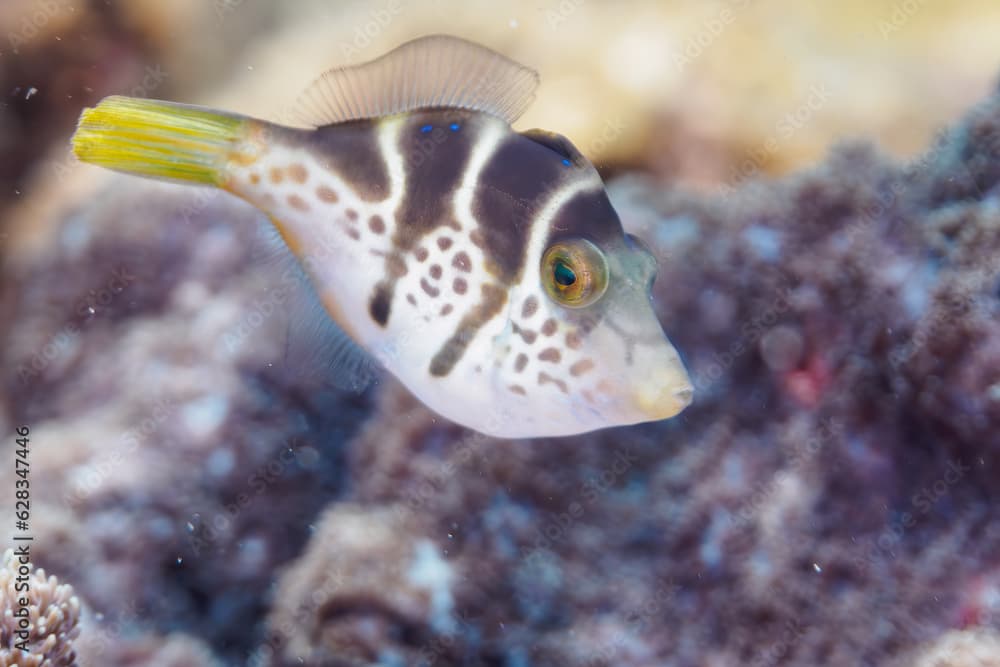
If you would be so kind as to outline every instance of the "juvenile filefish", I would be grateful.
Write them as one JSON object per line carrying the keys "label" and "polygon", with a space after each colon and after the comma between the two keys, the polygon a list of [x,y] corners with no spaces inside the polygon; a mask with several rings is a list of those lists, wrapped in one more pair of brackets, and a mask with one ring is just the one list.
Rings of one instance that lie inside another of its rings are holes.
{"label": "juvenile filefish", "polygon": [[364,352],[374,357],[430,408],[459,424],[499,437],[557,436],[671,417],[690,404],[693,389],[683,365],[652,310],[649,293],[656,269],[655,259],[634,236],[626,235],[595,168],[564,136],[540,130],[516,132],[510,126],[534,99],[538,74],[484,47],[454,37],[432,36],[411,41],[369,63],[325,72],[299,98],[304,129],[283,126],[230,113],[169,102],[112,96],[83,112],[72,141],[75,154],[85,162],[136,175],[217,187],[243,198],[267,214],[308,275],[327,314],[350,339],[328,362],[337,370]]}

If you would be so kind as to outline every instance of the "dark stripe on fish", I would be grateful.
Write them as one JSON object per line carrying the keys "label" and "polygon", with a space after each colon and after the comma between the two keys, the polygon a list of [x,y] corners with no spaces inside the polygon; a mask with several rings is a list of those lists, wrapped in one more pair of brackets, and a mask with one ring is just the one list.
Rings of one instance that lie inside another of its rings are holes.
{"label": "dark stripe on fish", "polygon": [[577,193],[559,209],[553,218],[545,247],[563,239],[585,237],[606,251],[624,240],[624,231],[617,214],[611,204],[603,187],[590,190],[585,190]]}
{"label": "dark stripe on fish", "polygon": [[502,140],[497,150],[485,164],[480,176],[472,207],[473,214],[480,224],[485,240],[483,247],[487,260],[487,267],[503,284],[510,285],[517,281],[525,261],[526,248],[535,219],[552,191],[572,178],[574,171],[562,163],[561,158],[555,151],[525,136],[513,134]]}
{"label": "dark stripe on fish", "polygon": [[390,262],[399,262],[427,235],[442,226],[459,229],[452,210],[453,195],[461,183],[477,133],[477,125],[471,113],[455,110],[431,110],[410,113],[400,130],[397,149],[403,157],[404,181],[404,194],[395,215],[395,223],[392,236],[393,249],[386,259],[386,277],[377,284],[369,309],[374,320],[383,327],[387,324],[398,277],[390,269]]}
{"label": "dark stripe on fish", "polygon": [[309,151],[318,162],[342,180],[365,201],[372,202],[384,200],[389,194],[390,184],[387,165],[379,148],[377,119],[369,119],[324,126],[312,131],[293,130],[293,143],[300,143],[303,148]]}
{"label": "dark stripe on fish", "polygon": [[[401,127],[398,149],[404,158],[405,192],[396,214],[397,224],[393,239],[399,249],[407,250],[413,247],[419,239],[443,225],[459,228],[452,214],[452,196],[457,189],[465,172],[474,141],[478,135],[477,126],[468,113],[451,110],[435,110],[413,113]],[[453,124],[458,126],[456,130],[449,129]]]}
{"label": "dark stripe on fish", "polygon": [[[611,204],[602,186],[580,191],[563,204],[552,218],[545,244],[546,248],[558,241],[583,237],[593,242],[606,253],[616,252],[616,248],[624,246],[624,232],[617,214]],[[610,294],[606,294],[603,298],[591,306],[577,309],[562,309],[563,317],[576,327],[572,337],[578,341],[583,339],[604,319]]]}
{"label": "dark stripe on fish", "polygon": [[475,308],[464,316],[458,325],[455,332],[445,343],[434,356],[430,365],[430,374],[439,378],[448,375],[464,354],[475,335],[484,324],[498,314],[506,301],[506,292],[500,287],[490,284],[483,284],[482,289],[482,299]]}

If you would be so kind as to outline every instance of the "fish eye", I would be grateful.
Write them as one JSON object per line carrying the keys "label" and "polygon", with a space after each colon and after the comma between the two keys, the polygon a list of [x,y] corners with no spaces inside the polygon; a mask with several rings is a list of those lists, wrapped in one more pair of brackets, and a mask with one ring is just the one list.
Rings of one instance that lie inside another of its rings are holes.
{"label": "fish eye", "polygon": [[584,238],[554,243],[543,254],[541,270],[542,281],[548,295],[561,305],[572,308],[580,308],[593,304],[604,294],[608,285],[608,267],[604,253],[595,245]]}

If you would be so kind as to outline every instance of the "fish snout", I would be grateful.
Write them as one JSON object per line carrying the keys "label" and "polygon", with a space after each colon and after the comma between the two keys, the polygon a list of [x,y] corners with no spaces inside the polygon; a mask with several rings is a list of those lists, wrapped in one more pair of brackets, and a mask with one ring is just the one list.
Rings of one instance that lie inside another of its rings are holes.
{"label": "fish snout", "polygon": [[686,371],[678,359],[666,367],[658,369],[635,383],[632,394],[634,403],[640,412],[649,420],[660,420],[675,416],[691,404],[693,397],[693,386]]}

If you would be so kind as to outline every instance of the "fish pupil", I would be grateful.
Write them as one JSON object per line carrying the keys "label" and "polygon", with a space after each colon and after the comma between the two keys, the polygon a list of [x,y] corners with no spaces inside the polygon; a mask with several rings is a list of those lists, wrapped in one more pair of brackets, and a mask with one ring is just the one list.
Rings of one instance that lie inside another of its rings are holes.
{"label": "fish pupil", "polygon": [[576,281],[576,274],[564,261],[557,261],[554,266],[553,271],[555,282],[562,287],[568,287],[573,285]]}

